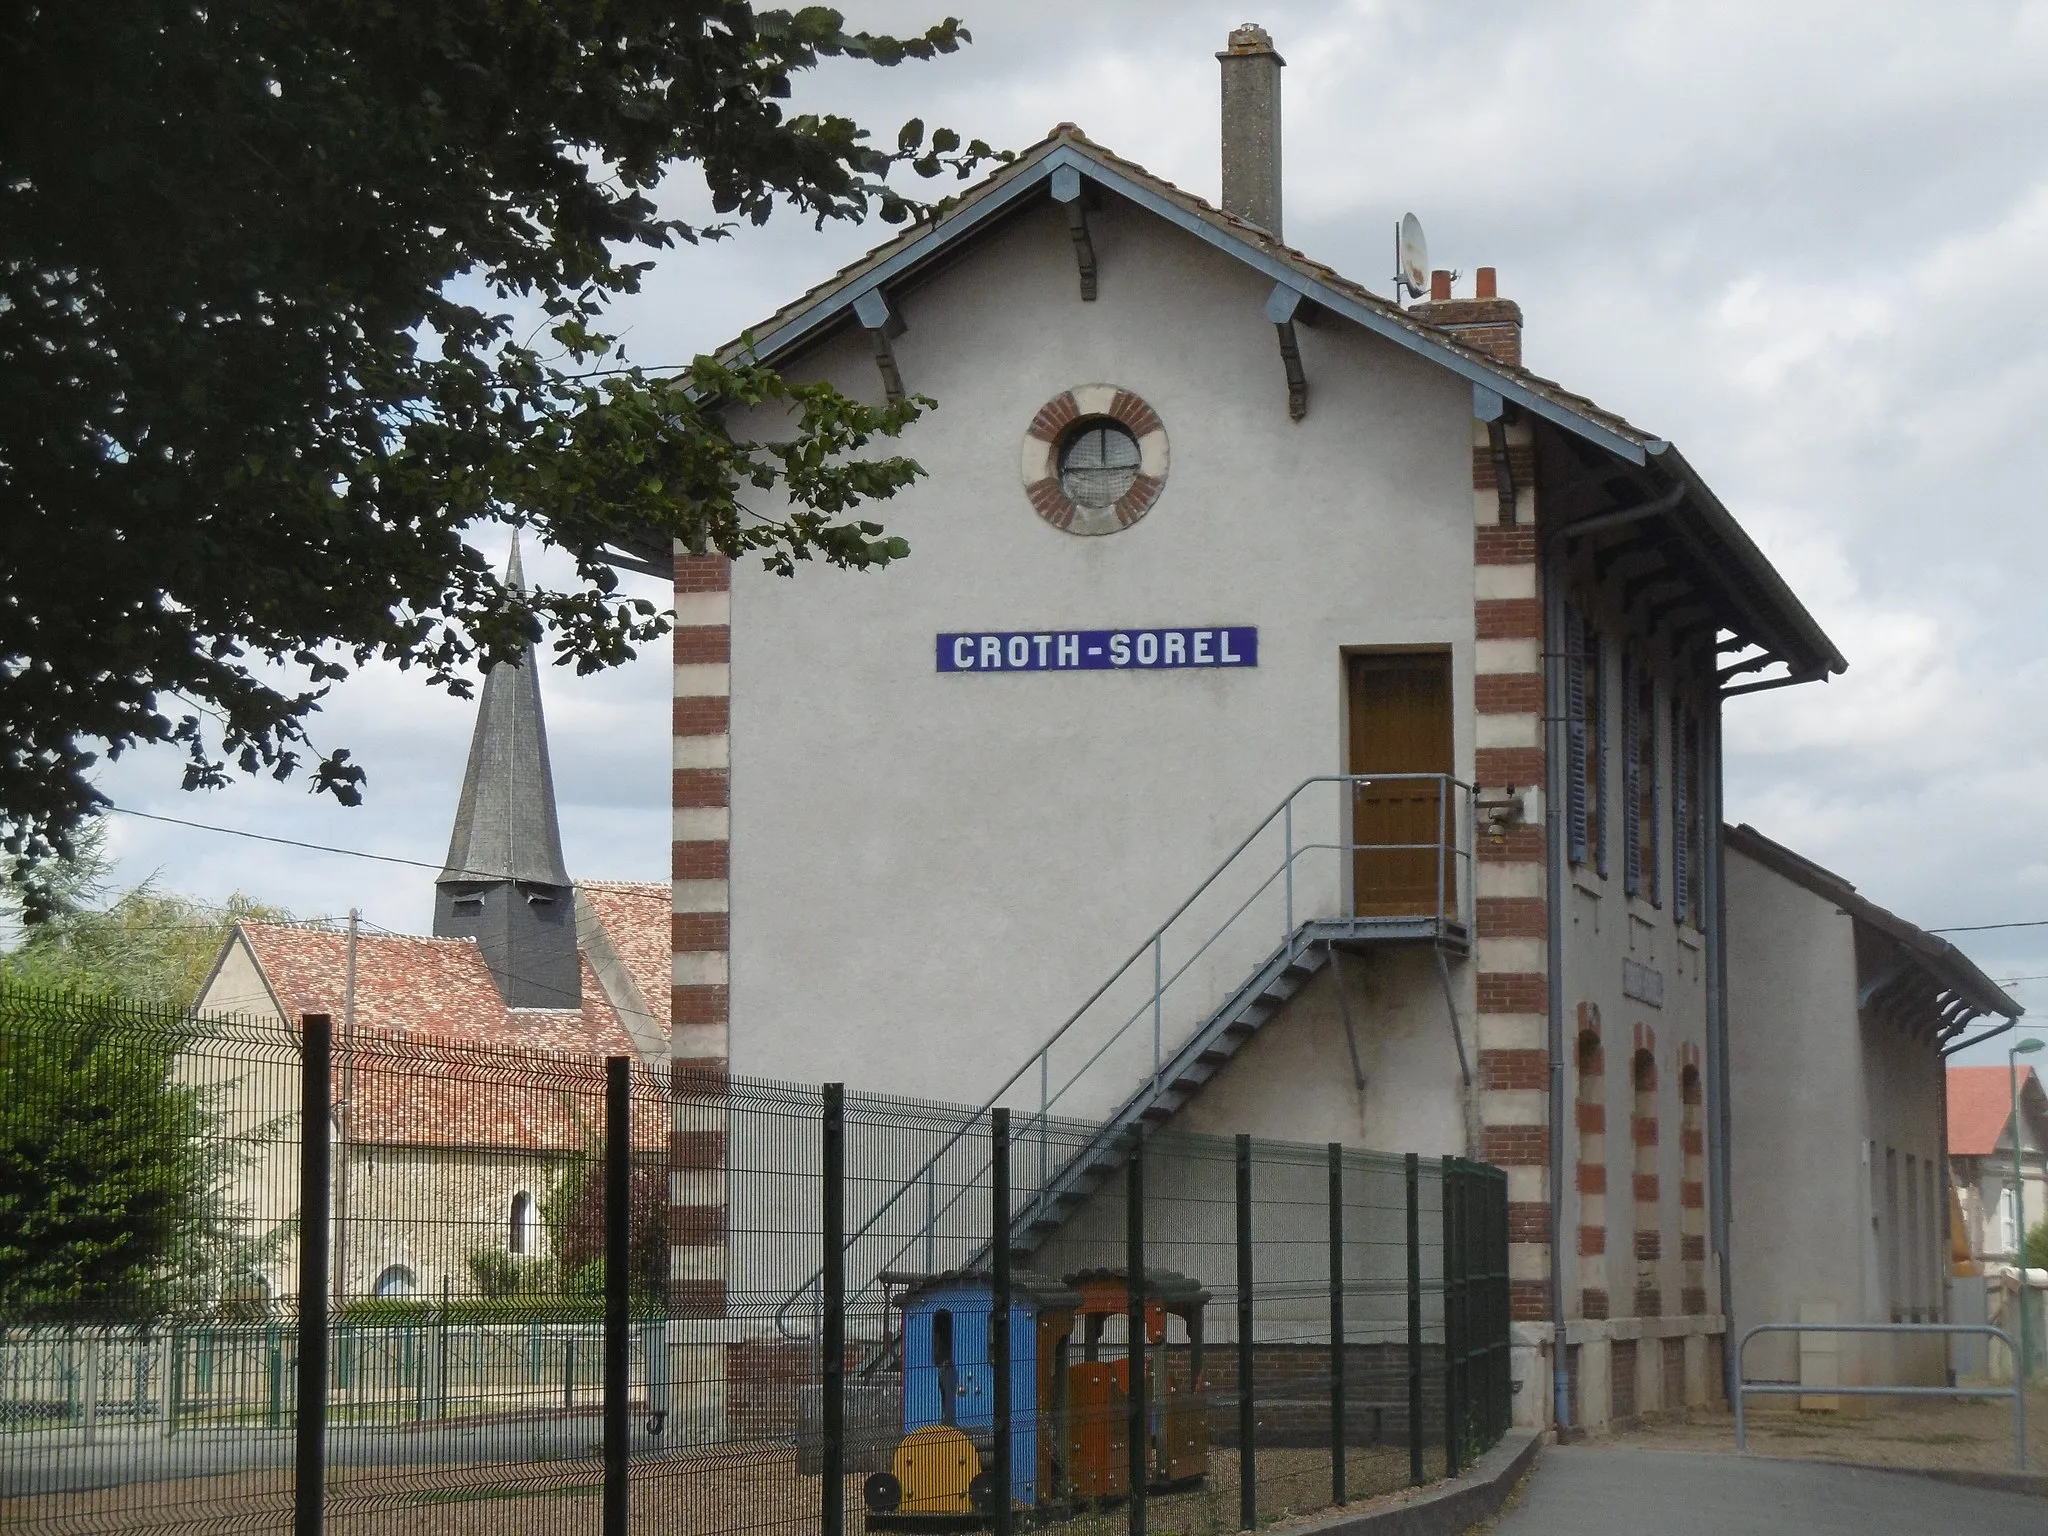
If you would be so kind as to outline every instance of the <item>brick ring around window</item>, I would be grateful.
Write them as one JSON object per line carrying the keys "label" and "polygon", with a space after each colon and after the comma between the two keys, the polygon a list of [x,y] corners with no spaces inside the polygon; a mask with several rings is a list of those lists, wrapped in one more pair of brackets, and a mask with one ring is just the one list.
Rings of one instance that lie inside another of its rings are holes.
{"label": "brick ring around window", "polygon": [[1025,490],[1038,514],[1054,527],[1078,536],[1115,533],[1141,519],[1160,497],[1170,467],[1168,441],[1161,419],[1144,399],[1114,385],[1093,384],[1075,387],[1046,403],[1033,418],[1022,445],[1022,474]]}

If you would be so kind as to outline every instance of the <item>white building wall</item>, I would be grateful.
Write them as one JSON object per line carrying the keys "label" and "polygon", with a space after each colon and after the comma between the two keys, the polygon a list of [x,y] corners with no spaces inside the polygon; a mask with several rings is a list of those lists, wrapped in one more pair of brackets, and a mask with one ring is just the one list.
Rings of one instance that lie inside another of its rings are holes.
{"label": "white building wall", "polygon": [[[1859,1022],[1855,924],[1832,903],[1732,850],[1727,861],[1730,922],[1730,1041],[1733,1123],[1732,1249],[1734,1304],[1731,1337],[1752,1324],[1819,1319],[1886,1323],[1924,1317],[1942,1304],[1929,1272],[1944,1273],[1939,1202],[1928,1201],[1928,1170],[1940,1188],[1942,1064],[1930,1048],[1913,1045],[1889,1026]],[[1946,1356],[1939,1350],[1843,1337],[1834,1352],[1844,1382],[1941,1380]],[[1764,1336],[1751,1345],[1745,1364],[1750,1378],[1801,1380],[1798,1344],[1789,1336]],[[1905,1158],[1918,1170],[1919,1217],[1907,1220]],[[1891,1211],[1887,1154],[1897,1170],[1898,1213]]]}
{"label": "white building wall", "polygon": [[[1729,996],[1732,1133],[1731,1250],[1734,1295],[1731,1336],[1754,1323],[1799,1321],[1802,1306],[1832,1305],[1839,1321],[1886,1321],[1869,1289],[1873,1255],[1860,1036],[1854,1008],[1857,980],[1852,920],[1832,904],[1731,849],[1726,858],[1730,932]],[[1789,1337],[1764,1337],[1750,1349],[1745,1368],[1753,1378],[1799,1380],[1798,1345]]]}
{"label": "white building wall", "polygon": [[[1469,388],[1453,376],[1334,322],[1301,332],[1312,402],[1306,420],[1292,423],[1262,279],[1198,242],[1114,203],[1090,215],[1102,280],[1098,302],[1079,300],[1071,242],[1057,209],[1030,213],[932,280],[893,298],[908,327],[893,343],[906,385],[941,402],[903,441],[930,477],[878,513],[913,545],[909,561],[875,574],[808,568],[792,583],[740,561],[733,575],[731,1068],[737,1072],[974,1101],[993,1091],[1301,779],[1344,769],[1344,648],[1445,646],[1453,656],[1457,762],[1470,770],[1473,621]],[[1171,442],[1171,473],[1158,503],[1131,529],[1086,539],[1039,519],[1020,488],[1020,444],[1037,409],[1064,390],[1099,381],[1134,391],[1160,414]],[[1257,624],[1259,667],[1216,672],[939,675],[933,661],[938,631]],[[1282,937],[1278,890],[1179,993],[1168,1046]],[[865,338],[851,333],[821,346],[794,374],[818,374],[871,399],[881,394]],[[1150,1065],[1150,1021],[1134,1026],[1126,1056],[1059,1107],[1080,1114],[1108,1110]],[[1334,856],[1298,879],[1296,920],[1337,901]],[[1338,1103],[1327,1122],[1288,1118],[1285,1135],[1358,1137],[1354,1106]],[[1150,994],[1150,965],[1142,963],[1122,994],[1129,1018]],[[1333,840],[1336,796],[1326,793],[1306,835]],[[1111,1026],[1091,1018],[1077,1065]],[[1276,1089],[1246,1086],[1247,1101],[1276,1102]],[[1164,957],[1169,973],[1200,936]],[[1340,1043],[1329,1074],[1349,1078]]]}

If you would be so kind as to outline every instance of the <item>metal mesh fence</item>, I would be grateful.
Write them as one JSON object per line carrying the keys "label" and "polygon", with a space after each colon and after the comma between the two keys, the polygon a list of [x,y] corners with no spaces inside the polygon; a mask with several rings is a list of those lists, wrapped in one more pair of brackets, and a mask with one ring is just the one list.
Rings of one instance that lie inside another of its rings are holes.
{"label": "metal mesh fence", "polygon": [[0,1524],[47,1532],[232,1529],[727,1533],[1072,1526],[1081,1531],[1230,1532],[1443,1477],[1507,1429],[1505,1184],[1496,1170],[1445,1160],[1166,1132],[1135,1137],[1096,1125],[547,1053],[249,1024],[0,991]]}

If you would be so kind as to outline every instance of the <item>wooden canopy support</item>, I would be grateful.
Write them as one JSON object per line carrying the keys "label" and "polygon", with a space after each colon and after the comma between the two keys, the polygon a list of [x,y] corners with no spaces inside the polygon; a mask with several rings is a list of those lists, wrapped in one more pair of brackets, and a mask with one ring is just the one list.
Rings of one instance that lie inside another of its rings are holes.
{"label": "wooden canopy support", "polygon": [[1307,413],[1308,389],[1295,328],[1297,319],[1304,324],[1310,323],[1313,310],[1301,293],[1285,284],[1277,284],[1268,298],[1265,311],[1267,317],[1275,326],[1288,389],[1289,415],[1293,421],[1301,421]]}
{"label": "wooden canopy support", "polygon": [[906,393],[892,345],[893,338],[903,333],[905,324],[880,288],[872,288],[859,296],[854,305],[856,318],[867,332],[877,367],[889,401],[896,402],[905,398]]}
{"label": "wooden canopy support", "polygon": [[1055,170],[1049,182],[1053,199],[1064,206],[1078,267],[1081,299],[1093,302],[1097,297],[1097,265],[1088,223],[1084,182],[1078,170],[1070,165]]}

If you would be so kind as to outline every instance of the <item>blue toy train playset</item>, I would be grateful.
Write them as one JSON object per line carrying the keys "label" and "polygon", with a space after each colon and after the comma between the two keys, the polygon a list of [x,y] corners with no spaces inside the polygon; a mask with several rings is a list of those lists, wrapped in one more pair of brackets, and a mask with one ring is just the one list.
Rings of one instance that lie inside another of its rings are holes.
{"label": "blue toy train playset", "polygon": [[[1128,1275],[1122,1269],[1094,1269],[1056,1280],[1020,1269],[1012,1274],[1010,1505],[1029,1516],[1047,1520],[1127,1495],[1129,1482],[1128,1404],[1130,1357],[1113,1336],[1129,1307]],[[864,1492],[870,1530],[965,1531],[989,1525],[1003,1496],[990,1465],[994,1443],[994,1371],[989,1346],[994,1287],[987,1271],[963,1270],[916,1278],[901,1295],[902,1433],[888,1470],[869,1475]],[[1198,1283],[1176,1273],[1147,1270],[1144,1281],[1145,1337],[1141,1350],[1148,1393],[1147,1487],[1163,1490],[1197,1486],[1206,1477],[1208,1436],[1202,1391],[1202,1321],[1208,1294]],[[1169,1347],[1168,1317],[1181,1319],[1186,1339]]]}

